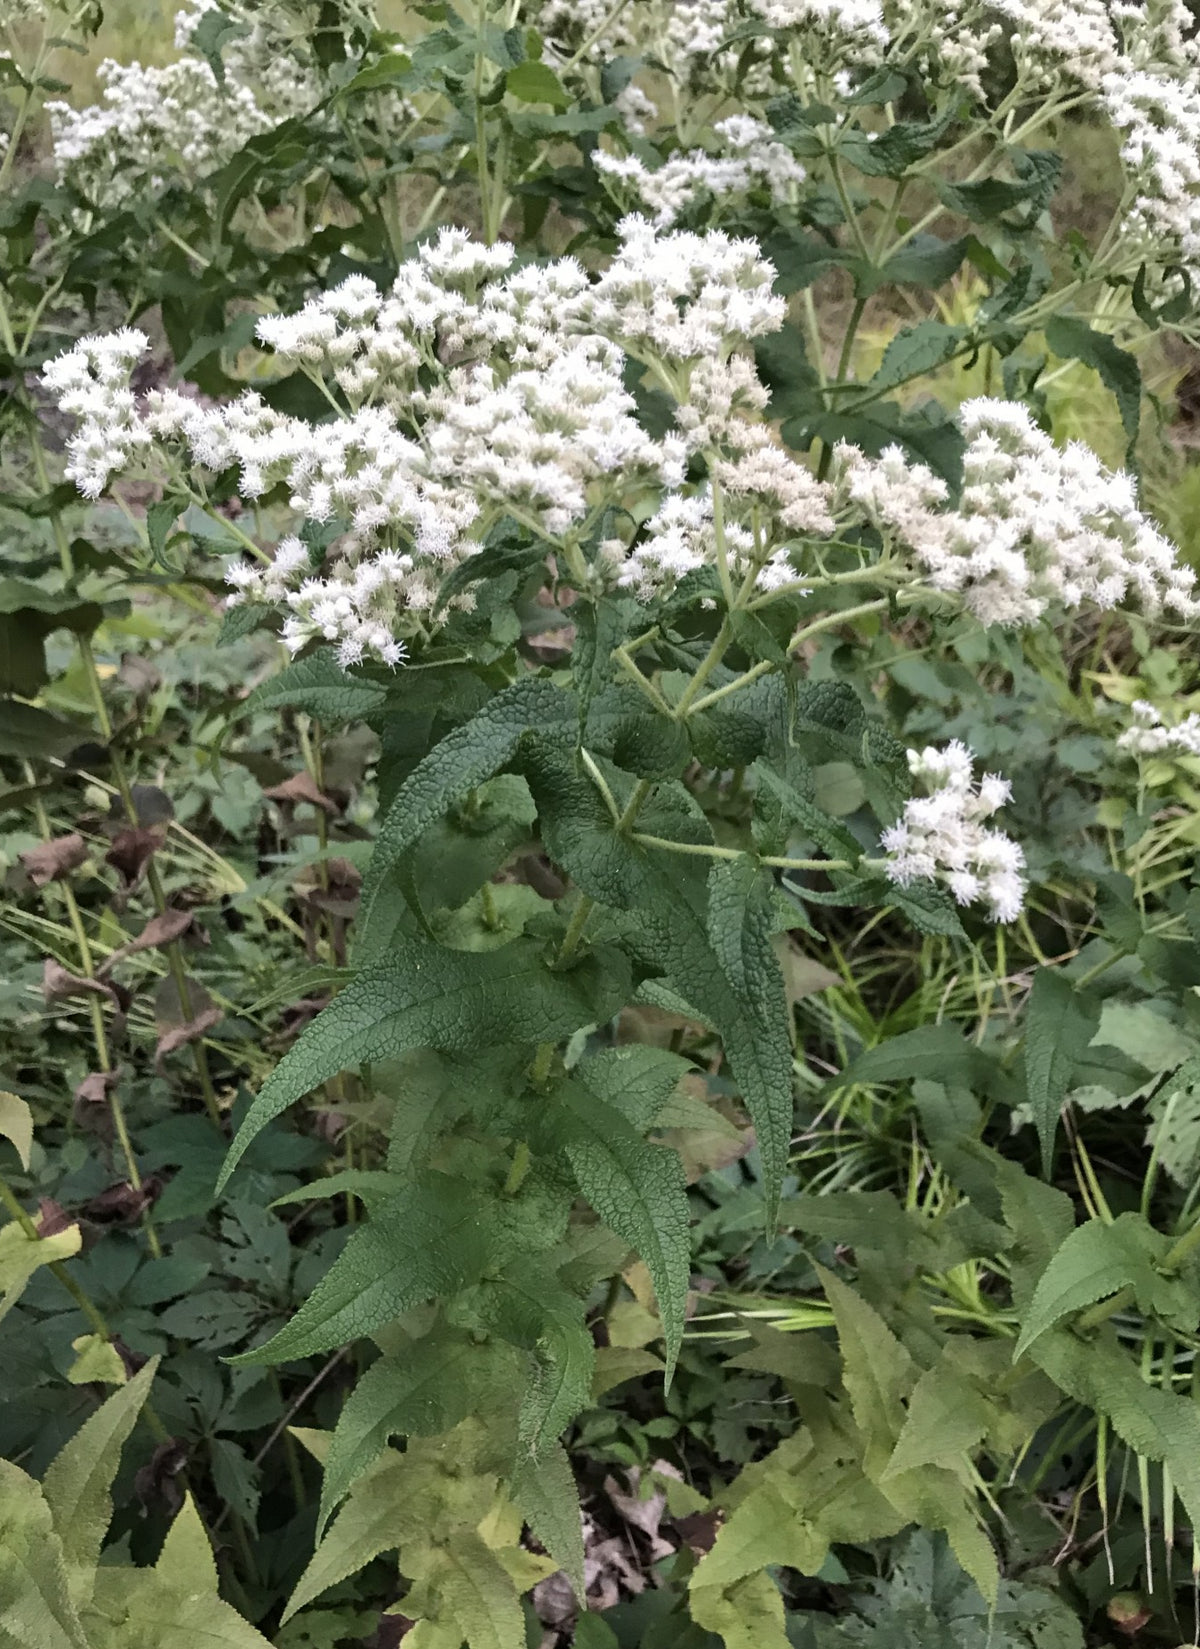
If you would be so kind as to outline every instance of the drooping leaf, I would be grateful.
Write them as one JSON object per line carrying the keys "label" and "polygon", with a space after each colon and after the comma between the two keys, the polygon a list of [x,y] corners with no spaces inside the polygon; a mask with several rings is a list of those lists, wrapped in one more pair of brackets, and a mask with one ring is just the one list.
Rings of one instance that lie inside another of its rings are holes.
{"label": "drooping leaf", "polygon": [[232,1360],[237,1363],[273,1363],[306,1356],[373,1332],[424,1300],[453,1293],[481,1276],[491,1257],[486,1200],[470,1183],[430,1172],[424,1178],[378,1209],[366,1224],[355,1231],[337,1259],[290,1322],[265,1344]]}
{"label": "drooping leaf", "polygon": [[253,1138],[288,1106],[332,1076],[365,1063],[391,1059],[416,1046],[457,1052],[497,1044],[557,1041],[583,1025],[605,1021],[626,1001],[629,975],[620,953],[610,948],[599,949],[569,969],[553,970],[546,963],[543,945],[531,939],[518,939],[499,950],[479,953],[456,952],[413,941],[397,942],[386,959],[364,969],[309,1027],[268,1078],[246,1116],[230,1148],[217,1187],[222,1188]]}
{"label": "drooping leaf", "polygon": [[1060,971],[1042,966],[1035,975],[1027,1010],[1024,1057],[1028,1100],[1041,1145],[1043,1175],[1049,1179],[1054,1142],[1062,1103],[1069,1085],[1072,1069],[1094,1036],[1099,1023],[1099,1008],[1089,999],[1079,993]]}
{"label": "drooping leaf", "polygon": [[528,1457],[519,1462],[511,1487],[512,1497],[533,1534],[567,1575],[578,1600],[585,1597],[583,1529],[578,1491],[568,1456],[559,1442],[542,1450],[536,1459]]}
{"label": "drooping leaf", "polygon": [[119,1465],[121,1452],[145,1404],[160,1359],[154,1357],[123,1387],[114,1392],[62,1448],[45,1473],[42,1487],[61,1541],[73,1600],[79,1607],[90,1599],[102,1542],[112,1515],[111,1486]]}
{"label": "drooping leaf", "polygon": [[697,1625],[720,1636],[727,1649],[790,1649],[790,1640],[784,1629],[783,1598],[770,1574],[763,1572],[745,1577],[727,1588],[693,1586],[689,1594],[690,1612]]}
{"label": "drooping leaf", "polygon": [[291,664],[259,686],[238,706],[238,715],[243,716],[259,711],[278,711],[284,708],[301,710],[331,725],[367,719],[382,708],[387,698],[387,687],[367,677],[349,673],[339,664],[333,649],[324,649]]}
{"label": "drooping leaf", "polygon": [[664,1331],[668,1384],[678,1355],[684,1325],[690,1266],[689,1220],[683,1170],[677,1151],[645,1142],[621,1113],[568,1081],[557,1091],[563,1114],[562,1137],[578,1186],[602,1220],[635,1248],[645,1262],[653,1280]]}
{"label": "drooping leaf", "polygon": [[33,1274],[42,1266],[62,1261],[78,1253],[82,1242],[80,1227],[74,1225],[45,1237],[31,1237],[18,1222],[13,1221],[0,1229],[0,1321],[4,1318],[20,1297]]}
{"label": "drooping leaf", "polygon": [[[1166,1253],[1169,1240],[1153,1230],[1140,1214],[1127,1211],[1110,1224],[1095,1218],[1077,1227],[1066,1237],[1041,1276],[1025,1313],[1014,1357],[1020,1357],[1041,1334],[1065,1317],[1130,1286],[1142,1310],[1170,1317],[1174,1310],[1189,1310],[1189,1289],[1162,1275],[1156,1268]],[[1193,1305],[1191,1316],[1200,1315]]]}
{"label": "drooping leaf", "polygon": [[90,1649],[69,1591],[61,1541],[53,1527],[51,1510],[38,1484],[16,1465],[0,1458],[0,1630],[10,1643],[31,1649]]}
{"label": "drooping leaf", "polygon": [[33,1118],[28,1104],[17,1095],[0,1089],[0,1137],[8,1139],[15,1149],[23,1168],[28,1169],[33,1136]]}

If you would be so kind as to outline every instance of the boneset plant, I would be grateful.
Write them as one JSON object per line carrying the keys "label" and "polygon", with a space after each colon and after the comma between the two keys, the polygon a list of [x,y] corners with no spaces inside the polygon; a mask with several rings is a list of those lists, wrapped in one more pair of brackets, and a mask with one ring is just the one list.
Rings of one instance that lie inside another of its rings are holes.
{"label": "boneset plant", "polygon": [[[321,1087],[388,1124],[378,1155],[287,1191],[287,1202],[347,1198],[350,1236],[287,1325],[234,1360],[238,1369],[303,1364],[302,1390],[375,1342],[331,1432],[297,1431],[324,1469],[318,1544],[291,1611],[397,1547],[414,1646],[521,1642],[520,1595],[559,1564],[583,1590],[577,1495],[561,1436],[606,1379],[593,1328],[636,1253],[653,1284],[669,1382],[685,1335],[690,1268],[689,1196],[667,1129],[705,1127],[708,1107],[679,1089],[693,1062],[615,1030],[634,1004],[675,1014],[741,1098],[761,1156],[766,1224],[853,1247],[854,1285],[825,1266],[826,1333],[756,1350],[795,1395],[800,1427],[731,1489],[728,1521],[689,1582],[694,1622],[737,1646],[783,1644],[783,1603],[768,1566],[820,1572],[833,1545],[939,1528],[992,1607],[1017,1607],[984,1528],[1000,1477],[1067,1400],[1099,1415],[1099,1495],[1109,1432],[1168,1472],[1162,1503],[1200,1514],[1195,1407],[1174,1371],[1197,1320],[1193,1233],[1152,1226],[1153,1164],[1140,1212],[1114,1217],[1074,1136],[1087,1223],[1064,1194],[988,1148],[977,1101],[1028,1110],[1050,1175],[1060,1108],[1100,1018],[1096,967],[1038,969],[1020,1048],[1010,1019],[980,1047],[940,1024],[863,1055],[841,1086],[909,1084],[940,1187],[924,1206],[846,1195],[782,1200],[802,1064],[778,952],[795,941],[821,956],[827,911],[895,911],[919,933],[970,950],[1031,899],[1023,844],[998,823],[1011,789],[954,737],[906,750],[855,663],[881,625],[921,636],[932,653],[971,636],[987,657],[1115,608],[1175,626],[1196,619],[1195,580],[1140,504],[1135,479],[1044,429],[1046,349],[1096,368],[1135,454],[1143,399],[1133,341],[1190,328],[1198,53],[1184,7],[704,3],[419,9],[429,30],[402,44],[361,7],[201,8],[182,17],[173,69],[109,71],[98,111],[51,110],[58,190],[36,190],[8,245],[43,230],[30,270],[3,294],[14,409],[32,461],[17,507],[51,524],[62,559],[55,599],[77,578],[69,492],[125,506],[148,560],[220,551],[230,635],[276,624],[293,660],[244,706],[375,728],[381,813],[345,967],[331,941],[320,982],[336,992],[240,1114],[222,1186],[284,1112]],[[1119,133],[1127,184],[1107,230],[1056,246],[1052,213],[1060,159],[1029,140],[1085,112]],[[855,377],[855,344],[869,302],[943,287],[968,262],[989,290],[970,324],[926,314],[897,334],[869,382]],[[1122,927],[1124,951],[1166,971],[1187,943],[1180,911],[1152,934],[1143,889]],[[916,404],[911,388],[983,353],[1001,394]],[[86,637],[104,612],[72,617],[120,796],[138,811]],[[1189,732],[1138,708],[1126,751],[1188,750]],[[178,382],[154,381],[139,316],[158,299]],[[66,432],[65,488],[52,487],[38,413]],[[18,77],[22,126],[43,75],[44,41]],[[97,297],[120,328],[76,336]],[[309,740],[309,804],[321,807],[319,740]],[[833,766],[855,785],[849,806],[829,795]],[[964,1329],[945,1325],[945,1300],[966,1301]],[[8,684],[24,710],[45,678]],[[143,233],[145,264],[118,273]]]}

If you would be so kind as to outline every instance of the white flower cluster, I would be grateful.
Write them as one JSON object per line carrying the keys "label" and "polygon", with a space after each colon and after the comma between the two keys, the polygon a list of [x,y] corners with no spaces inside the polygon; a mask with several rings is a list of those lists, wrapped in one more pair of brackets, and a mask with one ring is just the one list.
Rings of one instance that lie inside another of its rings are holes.
{"label": "white flower cluster", "polygon": [[1166,725],[1157,709],[1148,701],[1138,700],[1131,705],[1133,724],[1117,739],[1118,748],[1137,756],[1176,755],[1200,757],[1200,714],[1193,712],[1174,725]]}
{"label": "white flower cluster", "polygon": [[1011,785],[998,775],[986,774],[978,784],[974,781],[972,752],[956,739],[942,749],[908,750],[909,771],[927,793],[909,798],[900,820],[882,834],[881,843],[887,855],[886,874],[893,883],[904,888],[921,879],[943,881],[960,905],[984,904],[996,922],[1013,922],[1022,912],[1025,889],[1023,849],[1003,832],[984,825],[1010,799]]}
{"label": "white flower cluster", "polygon": [[[370,654],[394,662],[403,613],[430,616],[446,573],[479,550],[491,524],[508,514],[553,545],[575,538],[607,505],[682,488],[688,452],[705,448],[730,502],[730,557],[737,570],[756,568],[764,588],[793,576],[777,535],[832,530],[828,491],[774,444],[759,415],[767,396],[740,347],[781,323],[783,304],[772,292],[773,271],[753,245],[720,234],[660,234],[642,218],[623,223],[621,244],[607,271],[592,281],[573,257],[516,269],[511,246],[485,247],[458,230],[445,230],[402,267],[389,294],[356,276],[291,316],[270,317],[259,326],[262,340],[346,399],[344,412],[317,424],[274,410],[255,392],[212,406],[168,387],[136,398],[129,378],[146,340],[137,332],[84,341],[46,368],[46,384],[79,425],[69,444],[67,474],[91,498],[129,467],[162,474],[164,459],[213,472],[237,469],[241,497],[255,499],[282,485],[304,520],[340,526],[331,565],[314,570],[296,536],[284,540],[270,566],[232,568],[235,599],[261,599],[286,606],[285,638],[297,648],[314,635],[336,642],[346,663]],[[654,441],[643,431],[623,378],[629,352],[680,384],[677,429]],[[601,561],[610,576],[644,590],[656,581],[633,553],[628,572],[610,544]],[[739,529],[739,510],[759,525]],[[678,557],[659,579],[677,576]]]}
{"label": "white flower cluster", "polygon": [[1177,564],[1174,547],[1138,508],[1133,483],[1124,472],[1108,472],[1092,451],[1078,442],[1058,450],[1019,403],[980,398],[963,404],[958,416],[966,441],[963,488],[957,507],[947,507],[947,485],[922,464],[911,465],[897,446],[888,448],[875,460],[844,444],[836,450],[842,495],[886,535],[908,549],[934,589],[957,595],[982,624],[1018,625],[1033,622],[1051,607],[1075,609],[1087,600],[1108,609],[1132,597],[1152,616],[1166,610],[1188,619],[1200,613],[1193,571]]}
{"label": "white flower cluster", "polygon": [[218,0],[193,0],[193,9],[176,14],[176,44],[183,55],[163,68],[105,60],[96,71],[103,90],[99,103],[77,110],[64,102],[48,102],[58,179],[73,184],[94,206],[117,208],[147,189],[160,189],[174,176],[200,177],[219,168],[253,137],[314,108],[322,93],[315,63],[287,6],[251,4],[246,0],[221,8],[245,28],[223,48],[224,79],[220,82],[195,42],[196,29]]}
{"label": "white flower cluster", "polygon": [[769,126],[747,115],[734,115],[717,122],[712,130],[728,152],[714,155],[700,149],[670,155],[661,166],[652,171],[636,153],[620,155],[597,149],[593,158],[597,169],[650,211],[657,225],[670,226],[693,201],[707,193],[723,201],[761,187],[767,189],[774,204],[784,204],[807,173],[784,145],[773,139]]}

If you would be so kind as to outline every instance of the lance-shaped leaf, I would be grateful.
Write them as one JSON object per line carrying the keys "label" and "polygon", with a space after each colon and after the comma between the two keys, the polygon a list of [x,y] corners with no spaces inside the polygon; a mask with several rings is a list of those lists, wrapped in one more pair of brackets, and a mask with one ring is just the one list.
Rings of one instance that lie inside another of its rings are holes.
{"label": "lance-shaped leaf", "polygon": [[501,771],[514,757],[523,738],[531,732],[543,738],[555,730],[574,736],[578,725],[578,706],[574,696],[537,677],[527,677],[500,693],[471,720],[444,738],[406,779],[383,820],[362,889],[361,918],[364,922],[390,871],[419,840],[426,829],[475,788]]}
{"label": "lance-shaped leaf", "polygon": [[329,724],[337,724],[366,719],[382,708],[387,696],[387,686],[364,675],[349,673],[340,665],[332,649],[322,649],[310,656],[291,664],[257,688],[238,706],[237,713],[242,716],[261,710],[299,709]]}
{"label": "lance-shaped leaf", "polygon": [[335,1262],[291,1321],[266,1344],[231,1360],[235,1363],[275,1363],[312,1354],[369,1334],[429,1298],[451,1294],[480,1277],[493,1255],[487,1200],[467,1182],[433,1172],[382,1207],[365,1225],[356,1230]]}
{"label": "lance-shaped leaf", "polygon": [[0,1632],[0,1642],[43,1649],[90,1649],[69,1592],[61,1542],[54,1530],[51,1511],[38,1484],[16,1465],[0,1458]]}
{"label": "lance-shaped leaf", "polygon": [[147,1399],[159,1358],[152,1358],[128,1384],[109,1397],[64,1446],[44,1474],[43,1490],[62,1544],[73,1598],[78,1606],[90,1598],[103,1538],[112,1515],[111,1486],[119,1465],[121,1452]]}
{"label": "lance-shaped leaf", "polygon": [[683,1168],[676,1150],[646,1143],[622,1113],[570,1081],[557,1090],[561,1110],[555,1121],[579,1189],[603,1221],[638,1252],[647,1265],[655,1289],[666,1342],[667,1384],[673,1372],[682,1338],[690,1270],[689,1220]]}
{"label": "lance-shaped leaf", "polygon": [[1028,1101],[1040,1141],[1043,1176],[1049,1178],[1054,1143],[1060,1112],[1074,1066],[1095,1035],[1101,1014],[1098,1005],[1080,994],[1060,971],[1042,967],[1036,972],[1027,1010],[1024,1058]]}
{"label": "lance-shaped leaf", "polygon": [[365,969],[309,1027],[272,1073],[248,1112],[227,1156],[217,1187],[222,1188],[253,1138],[288,1106],[340,1071],[391,1058],[417,1046],[456,1053],[490,1045],[557,1041],[585,1025],[604,1022],[624,1004],[629,990],[628,966],[618,951],[601,947],[568,970],[551,970],[545,959],[544,946],[533,939],[519,939],[496,951],[477,953],[458,952],[415,941],[397,942],[388,958]]}

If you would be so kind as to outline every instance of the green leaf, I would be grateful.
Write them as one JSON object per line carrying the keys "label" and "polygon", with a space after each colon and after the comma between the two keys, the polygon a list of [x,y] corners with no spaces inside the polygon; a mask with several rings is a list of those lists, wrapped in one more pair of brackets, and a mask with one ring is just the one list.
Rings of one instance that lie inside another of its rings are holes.
{"label": "green leaf", "polygon": [[894,1475],[929,1465],[954,1467],[962,1457],[977,1448],[989,1429],[993,1407],[945,1354],[938,1363],[921,1374],[908,1399],[907,1416],[883,1476],[883,1482]]}
{"label": "green leaf", "polygon": [[66,721],[34,706],[11,700],[0,700],[0,755],[42,761],[49,756],[66,756],[88,737],[88,729],[83,725]]}
{"label": "green leaf", "polygon": [[557,109],[564,109],[570,106],[571,99],[558,77],[547,63],[530,60],[518,64],[508,70],[505,80],[505,91],[523,102],[548,104]]}
{"label": "green leaf", "polygon": [[197,1644],[213,1649],[271,1649],[268,1641],[230,1605],[208,1590],[184,1591],[156,1570],[105,1564],[98,1570],[94,1606],[86,1613],[86,1626],[91,1649],[197,1649]]}
{"label": "green leaf", "polygon": [[23,1168],[28,1170],[33,1137],[33,1118],[28,1104],[18,1096],[6,1090],[0,1090],[0,1136],[9,1140],[14,1147]]}
{"label": "green leaf", "polygon": [[1137,440],[1140,424],[1142,389],[1141,370],[1136,356],[1117,345],[1110,335],[1095,330],[1079,317],[1055,314],[1045,325],[1046,342],[1055,355],[1065,359],[1073,358],[1096,370],[1105,386],[1114,394],[1130,449]]}
{"label": "green leaf", "polygon": [[299,709],[331,725],[366,720],[382,708],[387,698],[387,687],[360,675],[353,675],[342,668],[333,649],[323,649],[290,665],[255,689],[235,710],[239,718],[258,711],[277,711],[284,708]]}
{"label": "green leaf", "polygon": [[344,1249],[290,1322],[264,1345],[231,1360],[235,1363],[274,1363],[306,1356],[369,1334],[427,1299],[449,1295],[479,1278],[492,1258],[486,1199],[471,1185],[431,1171],[424,1179],[379,1209],[367,1223],[355,1230]]}
{"label": "green leaf", "polygon": [[79,1225],[74,1225],[46,1237],[30,1236],[21,1225],[14,1221],[0,1228],[0,1321],[4,1318],[19,1299],[30,1279],[40,1267],[70,1258],[79,1252],[82,1240]]}
{"label": "green leaf", "polygon": [[544,1448],[535,1458],[526,1457],[518,1464],[511,1486],[512,1498],[532,1532],[567,1575],[577,1598],[582,1601],[585,1593],[583,1532],[578,1490],[568,1457],[560,1442]]}
{"label": "green leaf", "polygon": [[443,1550],[443,1563],[437,1574],[438,1622],[448,1615],[458,1634],[471,1649],[526,1649],[525,1621],[513,1581],[493,1551],[474,1530],[463,1530],[453,1534]]}
{"label": "green leaf", "polygon": [[191,1494],[187,1491],[182,1507],[176,1516],[164,1541],[155,1569],[159,1577],[173,1590],[189,1595],[217,1598],[219,1587],[218,1573],[208,1536]]}
{"label": "green leaf", "polygon": [[[1024,1317],[1014,1357],[1019,1358],[1035,1340],[1065,1316],[1129,1287],[1134,1289],[1141,1310],[1169,1315],[1181,1305],[1187,1311],[1189,1300],[1187,1285],[1174,1283],[1156,1269],[1168,1249],[1168,1239],[1153,1230],[1139,1213],[1125,1212],[1110,1224],[1093,1218],[1068,1234],[1039,1280]],[[1190,1312],[1194,1323],[1196,1312],[1194,1306]]]}
{"label": "green leaf", "polygon": [[526,735],[535,735],[540,742],[555,732],[574,738],[578,727],[578,707],[573,695],[531,675],[496,695],[471,721],[453,731],[434,748],[405,780],[383,820],[363,886],[360,921],[366,922],[373,904],[393,867],[422,837],[427,828],[513,760]]}
{"label": "green leaf", "polygon": [[682,1339],[690,1271],[689,1219],[683,1168],[677,1151],[645,1142],[623,1115],[570,1081],[559,1088],[557,1096],[563,1109],[562,1130],[566,1153],[580,1189],[600,1218],[639,1253],[650,1272],[663,1322],[668,1385],[674,1369]]}
{"label": "green leaf", "polygon": [[155,1356],[123,1387],[110,1396],[63,1447],[45,1473],[42,1488],[62,1544],[72,1596],[78,1606],[90,1599],[103,1538],[112,1515],[111,1485],[118,1469],[122,1449],[148,1397],[159,1359]]}
{"label": "green leaf", "polygon": [[726,1649],[790,1649],[790,1640],[784,1629],[783,1599],[771,1575],[764,1572],[747,1576],[727,1588],[693,1585],[689,1594],[690,1613],[697,1625],[720,1636]]}
{"label": "green leaf", "polygon": [[1024,1054],[1027,1098],[1040,1139],[1043,1177],[1049,1178],[1055,1137],[1062,1103],[1068,1088],[1073,1067],[1090,1044],[1099,1025],[1099,1008],[1089,999],[1080,995],[1060,971],[1042,966],[1035,974],[1027,1011]]}
{"label": "green leaf", "polygon": [[966,328],[928,319],[896,333],[886,348],[880,366],[868,385],[873,393],[885,391],[932,372],[955,357],[967,335]]}
{"label": "green leaf", "polygon": [[[354,1492],[315,1551],[290,1598],[282,1616],[283,1624],[305,1605],[342,1580],[356,1573],[382,1553],[396,1548],[405,1534],[405,1509],[413,1468],[408,1458],[391,1454],[356,1485]],[[305,1433],[296,1429],[301,1441],[308,1441]]]}
{"label": "green leaf", "polygon": [[318,1533],[321,1537],[336,1506],[378,1459],[392,1435],[431,1435],[451,1429],[470,1414],[487,1408],[488,1399],[513,1371],[513,1353],[496,1344],[480,1345],[466,1332],[439,1325],[400,1352],[386,1354],[363,1374],[341,1410],[325,1462]]}
{"label": "green leaf", "polygon": [[815,1267],[833,1311],[843,1363],[843,1379],[864,1444],[863,1468],[870,1479],[878,1480],[885,1473],[905,1423],[905,1402],[915,1383],[917,1374],[910,1355],[876,1311],[855,1291],[822,1267]]}
{"label": "green leaf", "polygon": [[90,1649],[69,1592],[61,1542],[53,1527],[51,1510],[37,1483],[14,1464],[0,1458],[0,1640],[27,1649]]}
{"label": "green leaf", "polygon": [[1188,1518],[1194,1522],[1200,1517],[1200,1411],[1193,1399],[1147,1384],[1137,1364],[1118,1343],[1111,1327],[1106,1327],[1086,1344],[1065,1329],[1052,1329],[1038,1338],[1030,1348],[1030,1356],[1070,1398],[1094,1411],[1107,1416],[1118,1436],[1142,1457],[1166,1464]]}
{"label": "green leaf", "polygon": [[644,1132],[656,1122],[676,1091],[681,1080],[694,1066],[679,1055],[643,1044],[630,1044],[605,1050],[581,1059],[572,1072],[578,1081],[600,1100],[619,1111],[637,1129]]}
{"label": "green leaf", "polygon": [[557,1041],[585,1025],[605,1022],[626,1002],[629,990],[628,969],[619,952],[603,946],[568,970],[554,971],[546,964],[543,945],[531,939],[518,939],[499,950],[479,953],[454,952],[414,941],[397,941],[387,959],[364,969],[312,1023],[272,1073],[249,1110],[229,1150],[217,1187],[222,1189],[251,1141],[269,1121],[330,1077],[369,1062],[391,1059],[414,1047],[460,1052],[488,1045]]}
{"label": "green leaf", "polygon": [[854,1085],[871,1085],[929,1078],[948,1083],[960,1081],[971,1087],[985,1081],[991,1065],[990,1059],[968,1040],[957,1026],[944,1022],[924,1026],[888,1039],[861,1054],[830,1082],[830,1086],[839,1090]]}

